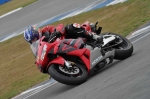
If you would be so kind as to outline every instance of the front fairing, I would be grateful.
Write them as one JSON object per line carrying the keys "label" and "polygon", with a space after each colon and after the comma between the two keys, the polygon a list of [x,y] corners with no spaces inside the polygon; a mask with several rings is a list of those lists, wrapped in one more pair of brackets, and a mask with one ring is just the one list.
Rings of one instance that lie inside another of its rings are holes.
{"label": "front fairing", "polygon": [[31,49],[36,59],[35,62],[38,68],[41,72],[45,72],[45,70],[49,62],[48,52],[54,47],[56,43],[50,43],[46,42],[41,39],[38,40],[31,44]]}
{"label": "front fairing", "polygon": [[[38,40],[32,44],[31,43],[31,48],[33,53],[36,58],[36,64],[40,71],[42,72],[47,71],[46,68],[51,64],[51,60],[52,61],[56,63],[56,61],[53,61],[52,57],[50,56],[60,56],[58,55],[62,56],[60,55],[75,56],[80,57],[83,62],[84,60],[84,64],[85,62],[88,68],[88,71],[90,66],[89,59],[89,53],[90,52],[86,53],[88,49],[84,48],[81,48],[80,50],[80,46],[83,42],[83,40],[81,39],[75,39],[77,40],[72,39],[71,41],[66,39],[62,40],[59,39],[54,42],[52,43],[45,42],[41,40]],[[56,59],[58,63],[56,64],[60,64],[63,65],[63,61],[61,62],[57,60],[59,59]],[[57,58],[59,57],[55,57]],[[71,43],[68,43],[69,42]]]}

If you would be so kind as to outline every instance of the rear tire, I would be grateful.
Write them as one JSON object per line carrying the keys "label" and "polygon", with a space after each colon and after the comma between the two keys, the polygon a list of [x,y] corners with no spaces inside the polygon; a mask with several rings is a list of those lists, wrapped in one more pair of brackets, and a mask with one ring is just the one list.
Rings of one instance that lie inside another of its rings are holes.
{"label": "rear tire", "polygon": [[131,56],[133,52],[133,46],[131,42],[126,38],[118,34],[114,33],[109,33],[111,34],[119,36],[123,41],[122,43],[116,46],[115,50],[115,54],[114,59],[122,60],[127,58]]}
{"label": "rear tire", "polygon": [[70,74],[70,75],[63,72],[59,69],[59,66],[61,65],[53,64],[52,65],[51,64],[48,70],[48,71],[52,78],[61,83],[69,85],[77,85],[81,84],[87,80],[88,76],[88,72],[87,71],[83,66],[79,65],[77,66],[79,69],[80,70],[78,74]]}

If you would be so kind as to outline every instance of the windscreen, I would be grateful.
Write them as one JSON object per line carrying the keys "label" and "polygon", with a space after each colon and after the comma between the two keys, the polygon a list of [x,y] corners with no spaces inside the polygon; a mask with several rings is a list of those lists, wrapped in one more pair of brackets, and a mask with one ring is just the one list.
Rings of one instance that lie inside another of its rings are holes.
{"label": "windscreen", "polygon": [[35,57],[37,56],[38,47],[39,41],[39,40],[36,41],[31,44],[31,49]]}

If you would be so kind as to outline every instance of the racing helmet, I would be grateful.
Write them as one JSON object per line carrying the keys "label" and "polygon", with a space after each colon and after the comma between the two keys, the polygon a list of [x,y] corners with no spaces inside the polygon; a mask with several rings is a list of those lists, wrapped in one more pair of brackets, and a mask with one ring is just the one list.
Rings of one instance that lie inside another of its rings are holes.
{"label": "racing helmet", "polygon": [[31,44],[32,42],[32,40],[34,40],[35,36],[38,40],[39,38],[39,33],[36,29],[36,28],[32,26],[28,26],[24,32],[24,39]]}

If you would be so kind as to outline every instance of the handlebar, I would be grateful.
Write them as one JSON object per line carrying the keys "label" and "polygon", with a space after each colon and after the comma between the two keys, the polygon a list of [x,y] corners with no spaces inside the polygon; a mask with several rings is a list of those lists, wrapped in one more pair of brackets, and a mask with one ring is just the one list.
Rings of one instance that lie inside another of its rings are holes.
{"label": "handlebar", "polygon": [[96,27],[98,23],[98,20],[95,24]]}

